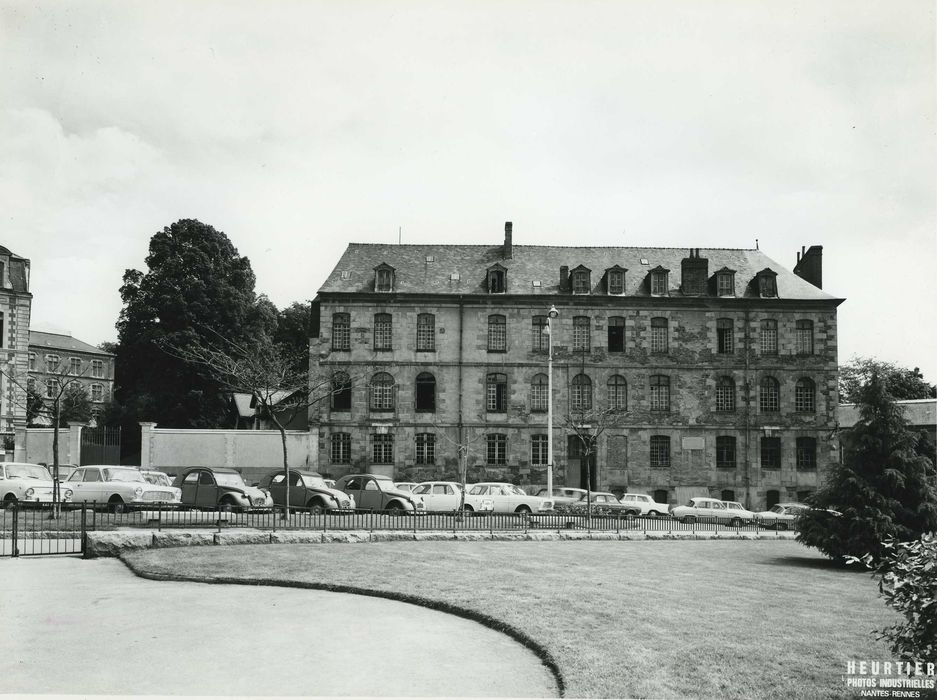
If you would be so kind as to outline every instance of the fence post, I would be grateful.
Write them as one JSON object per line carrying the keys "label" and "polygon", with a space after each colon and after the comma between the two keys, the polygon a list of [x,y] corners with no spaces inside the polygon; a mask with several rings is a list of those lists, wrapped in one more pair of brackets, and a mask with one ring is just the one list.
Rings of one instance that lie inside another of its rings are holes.
{"label": "fence post", "polygon": [[87,556],[87,519],[86,514],[87,504],[83,501],[81,508],[81,553],[83,557]]}
{"label": "fence post", "polygon": [[15,500],[12,505],[12,544],[11,557],[19,557],[18,540],[18,516],[19,508],[17,503]]}

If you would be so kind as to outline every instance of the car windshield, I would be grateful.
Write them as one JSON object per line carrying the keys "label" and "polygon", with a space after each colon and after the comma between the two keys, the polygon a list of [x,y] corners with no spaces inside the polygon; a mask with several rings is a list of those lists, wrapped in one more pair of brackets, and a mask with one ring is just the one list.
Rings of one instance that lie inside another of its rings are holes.
{"label": "car windshield", "polygon": [[151,484],[161,486],[171,486],[171,481],[167,475],[162,473],[149,472],[143,474],[145,480]]}
{"label": "car windshield", "polygon": [[52,479],[46,468],[38,465],[7,465],[5,468],[7,478],[12,479],[18,478],[48,480]]}
{"label": "car windshield", "polygon": [[109,469],[103,469],[103,472],[105,481],[126,482],[142,482],[147,483],[142,474],[137,469],[123,468],[111,468]]}
{"label": "car windshield", "polygon": [[785,512],[785,508],[784,507],[779,505],[776,505],[769,509],[769,512],[776,513],[780,514],[781,513]]}
{"label": "car windshield", "polygon": [[240,473],[234,472],[214,472],[214,476],[218,484],[224,486],[245,487],[246,485]]}
{"label": "car windshield", "polygon": [[506,489],[509,494],[514,495],[526,496],[527,495],[523,490],[516,486],[512,485],[507,485]]}
{"label": "car windshield", "polygon": [[307,487],[316,488],[329,488],[324,480],[321,476],[303,475],[302,479]]}

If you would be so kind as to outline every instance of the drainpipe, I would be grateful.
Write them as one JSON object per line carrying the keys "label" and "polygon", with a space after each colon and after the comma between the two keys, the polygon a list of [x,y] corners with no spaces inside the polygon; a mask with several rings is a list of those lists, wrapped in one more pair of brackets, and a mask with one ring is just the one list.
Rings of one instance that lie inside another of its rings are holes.
{"label": "drainpipe", "polygon": [[460,466],[460,472],[463,465],[463,461],[467,459],[467,450],[465,442],[463,415],[463,375],[464,371],[463,358],[464,309],[464,296],[459,294],[459,316],[458,339],[458,443]]}
{"label": "drainpipe", "polygon": [[751,483],[750,472],[751,468],[750,457],[750,409],[751,401],[750,368],[751,335],[750,324],[750,309],[746,306],[745,310],[744,333],[745,348],[744,357],[744,375],[745,397],[744,422],[744,456],[745,470],[744,474],[746,497],[745,506],[750,509],[751,503],[750,487]]}

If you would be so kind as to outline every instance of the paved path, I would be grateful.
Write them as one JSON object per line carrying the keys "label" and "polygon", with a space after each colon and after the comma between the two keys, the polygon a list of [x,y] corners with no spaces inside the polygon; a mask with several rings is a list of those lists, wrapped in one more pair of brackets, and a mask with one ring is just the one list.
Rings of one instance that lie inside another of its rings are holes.
{"label": "paved path", "polygon": [[531,652],[504,635],[467,620],[417,606],[378,598],[300,589],[151,581],[135,577],[119,560],[84,560],[74,557],[0,559],[0,693],[178,695],[483,696],[522,697],[556,697],[554,678]]}

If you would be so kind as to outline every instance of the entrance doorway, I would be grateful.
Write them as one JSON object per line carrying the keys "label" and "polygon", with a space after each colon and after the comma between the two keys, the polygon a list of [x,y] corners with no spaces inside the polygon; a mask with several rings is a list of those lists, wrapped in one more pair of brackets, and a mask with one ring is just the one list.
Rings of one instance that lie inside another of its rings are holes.
{"label": "entrance doorway", "polygon": [[597,490],[596,459],[594,440],[590,451],[587,465],[585,455],[586,450],[582,440],[576,435],[568,435],[567,486],[576,487],[591,490]]}

